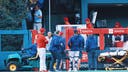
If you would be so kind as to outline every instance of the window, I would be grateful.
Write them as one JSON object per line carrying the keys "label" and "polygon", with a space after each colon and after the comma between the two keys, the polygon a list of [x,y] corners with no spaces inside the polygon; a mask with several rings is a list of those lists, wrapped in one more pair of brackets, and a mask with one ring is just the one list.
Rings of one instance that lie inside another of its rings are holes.
{"label": "window", "polygon": [[23,43],[23,35],[22,34],[18,35],[14,34],[16,35],[1,35],[1,51],[20,51],[22,47]]}

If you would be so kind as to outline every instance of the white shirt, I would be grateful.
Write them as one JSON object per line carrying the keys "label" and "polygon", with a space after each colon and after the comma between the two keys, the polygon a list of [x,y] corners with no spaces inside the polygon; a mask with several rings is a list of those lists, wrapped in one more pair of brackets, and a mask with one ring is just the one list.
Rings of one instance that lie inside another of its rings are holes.
{"label": "white shirt", "polygon": [[49,50],[50,45],[52,38],[53,37],[49,38],[47,35],[46,38],[48,42],[48,44],[46,44],[46,50]]}

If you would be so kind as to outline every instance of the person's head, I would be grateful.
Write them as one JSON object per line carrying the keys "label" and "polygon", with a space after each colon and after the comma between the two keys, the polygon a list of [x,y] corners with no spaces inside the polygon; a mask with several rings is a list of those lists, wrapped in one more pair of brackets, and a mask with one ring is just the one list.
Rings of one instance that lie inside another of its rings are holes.
{"label": "person's head", "polygon": [[62,36],[63,34],[63,32],[59,32],[59,36]]}
{"label": "person's head", "polygon": [[59,32],[61,31],[55,31],[54,34],[59,36]]}
{"label": "person's head", "polygon": [[39,6],[36,4],[34,8],[35,10],[39,10]]}
{"label": "person's head", "polygon": [[78,30],[76,28],[74,31],[74,34],[78,34]]}
{"label": "person's head", "polygon": [[36,30],[31,30],[32,34],[38,34],[38,31]]}
{"label": "person's head", "polygon": [[44,34],[45,33],[45,29],[43,28],[41,28],[39,32],[42,34]]}
{"label": "person's head", "polygon": [[86,18],[85,20],[86,24],[87,24],[91,23],[89,18]]}
{"label": "person's head", "polygon": [[64,21],[69,21],[68,17],[64,17]]}
{"label": "person's head", "polygon": [[47,34],[49,38],[50,37],[52,36],[52,32],[48,32]]}
{"label": "person's head", "polygon": [[115,24],[115,28],[121,28],[122,27],[120,23],[121,22],[116,22]]}

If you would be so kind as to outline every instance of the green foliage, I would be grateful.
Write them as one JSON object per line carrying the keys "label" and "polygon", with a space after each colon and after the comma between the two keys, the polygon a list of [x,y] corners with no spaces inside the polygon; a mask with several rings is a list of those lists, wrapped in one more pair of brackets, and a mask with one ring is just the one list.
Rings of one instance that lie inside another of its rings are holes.
{"label": "green foliage", "polygon": [[27,0],[0,0],[0,29],[4,30],[2,29],[9,29],[7,30],[14,29],[21,29],[22,27],[21,23],[22,19],[26,18],[27,8]]}
{"label": "green foliage", "polygon": [[[17,30],[22,29],[22,23],[21,25],[22,20],[26,18],[27,10],[27,1],[29,0],[0,0],[0,30]],[[2,49],[0,50],[5,51],[16,51],[20,50],[21,46],[22,48],[23,40],[23,35],[1,35],[1,47]]]}

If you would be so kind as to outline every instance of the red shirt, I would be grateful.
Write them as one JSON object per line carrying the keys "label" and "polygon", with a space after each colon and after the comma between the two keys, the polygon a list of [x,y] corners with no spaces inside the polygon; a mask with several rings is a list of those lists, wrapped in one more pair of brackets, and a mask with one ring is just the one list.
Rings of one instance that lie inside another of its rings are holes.
{"label": "red shirt", "polygon": [[37,48],[46,48],[46,45],[48,42],[44,35],[40,34],[37,34],[37,39],[36,40],[37,44]]}
{"label": "red shirt", "polygon": [[123,47],[123,43],[125,42],[119,41],[117,42],[115,42],[115,47]]}
{"label": "red shirt", "polygon": [[33,30],[31,31],[32,33],[32,44],[34,44],[34,42],[36,34],[38,34],[37,30]]}
{"label": "red shirt", "polygon": [[93,28],[93,26],[90,22],[88,25],[87,23],[87,28]]}

